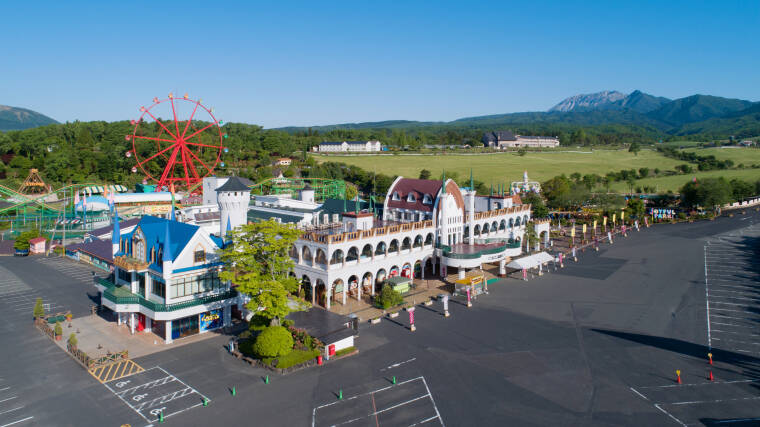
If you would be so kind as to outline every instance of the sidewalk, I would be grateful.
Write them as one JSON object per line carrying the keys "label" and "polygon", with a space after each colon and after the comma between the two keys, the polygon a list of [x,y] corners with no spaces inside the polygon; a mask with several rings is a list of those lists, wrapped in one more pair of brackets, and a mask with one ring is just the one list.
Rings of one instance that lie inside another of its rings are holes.
{"label": "sidewalk", "polygon": [[193,343],[213,337],[223,333],[221,329],[174,340],[171,344],[164,344],[164,340],[151,332],[136,332],[133,336],[125,325],[118,326],[116,322],[106,320],[98,315],[91,315],[72,319],[71,327],[68,326],[69,322],[62,322],[63,336],[60,341],[56,341],[57,345],[66,351],[68,337],[75,332],[78,342],[77,347],[92,358],[96,358],[120,351],[127,350],[131,359],[137,358],[154,353]]}

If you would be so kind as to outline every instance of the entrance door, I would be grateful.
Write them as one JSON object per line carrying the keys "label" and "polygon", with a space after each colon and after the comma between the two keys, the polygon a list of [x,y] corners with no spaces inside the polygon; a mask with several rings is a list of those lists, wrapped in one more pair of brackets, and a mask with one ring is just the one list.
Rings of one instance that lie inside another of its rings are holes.
{"label": "entrance door", "polygon": [[144,314],[138,313],[137,318],[138,319],[137,326],[137,331],[143,331],[145,328],[146,322],[146,318]]}
{"label": "entrance door", "polygon": [[194,315],[185,318],[179,319],[172,321],[172,339],[182,338],[188,336],[196,334],[199,332],[199,315]]}

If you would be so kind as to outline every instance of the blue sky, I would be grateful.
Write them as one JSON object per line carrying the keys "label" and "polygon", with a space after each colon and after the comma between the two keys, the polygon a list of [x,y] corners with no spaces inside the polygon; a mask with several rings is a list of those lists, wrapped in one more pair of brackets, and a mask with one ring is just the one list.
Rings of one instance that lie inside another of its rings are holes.
{"label": "blue sky", "polygon": [[549,2],[465,1],[332,2],[170,1],[84,2],[58,0],[54,2],[13,2],[2,5],[4,42],[0,55],[0,104],[29,108],[62,121],[135,119],[139,107],[171,92],[203,98],[226,121],[253,123],[270,127],[400,119],[445,121],[476,115],[545,110],[569,95],[612,89],[628,92],[638,88],[648,93],[675,98],[700,93],[759,101],[760,93],[760,1]]}

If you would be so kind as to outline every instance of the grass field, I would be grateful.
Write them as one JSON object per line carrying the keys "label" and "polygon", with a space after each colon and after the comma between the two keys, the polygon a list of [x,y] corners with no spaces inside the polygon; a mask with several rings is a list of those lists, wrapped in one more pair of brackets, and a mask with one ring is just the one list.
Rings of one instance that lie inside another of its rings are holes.
{"label": "grass field", "polygon": [[389,175],[400,175],[417,178],[422,169],[428,169],[433,177],[440,177],[443,170],[449,175],[454,171],[460,178],[468,177],[472,167],[474,178],[488,185],[522,180],[523,171],[527,170],[531,180],[543,181],[560,174],[570,175],[575,172],[583,174],[595,173],[601,175],[618,170],[644,167],[672,170],[676,165],[684,162],[667,158],[651,150],[642,150],[637,156],[625,151],[594,150],[587,152],[578,151],[531,153],[521,156],[514,153],[500,153],[484,155],[417,155],[315,156],[319,162],[332,161],[358,166],[366,170]]}
{"label": "grass field", "polygon": [[[469,176],[471,167],[475,179],[482,181],[487,185],[500,183],[505,184],[522,179],[523,170],[527,170],[531,180],[543,181],[560,174],[570,175],[575,172],[582,174],[594,173],[602,175],[612,171],[646,167],[650,169],[673,170],[675,166],[684,162],[665,157],[652,150],[643,150],[636,155],[623,150],[595,150],[591,152],[574,151],[529,153],[521,157],[515,153],[501,153],[482,155],[419,155],[409,154],[389,155],[315,156],[318,162],[334,161],[358,166],[368,171],[417,178],[422,169],[430,170],[432,177],[440,177],[444,169],[449,177],[454,172],[461,179]],[[739,169],[733,170],[698,172],[689,174],[648,178],[637,181],[636,186],[653,186],[659,191],[676,191],[690,179],[723,176],[728,179],[737,178],[755,182],[760,176],[760,169]],[[714,154],[718,159],[731,158],[736,164],[760,163],[760,150],[730,149],[711,148],[698,150],[700,155]],[[629,190],[628,185],[619,181],[610,187],[615,190],[625,192]]]}

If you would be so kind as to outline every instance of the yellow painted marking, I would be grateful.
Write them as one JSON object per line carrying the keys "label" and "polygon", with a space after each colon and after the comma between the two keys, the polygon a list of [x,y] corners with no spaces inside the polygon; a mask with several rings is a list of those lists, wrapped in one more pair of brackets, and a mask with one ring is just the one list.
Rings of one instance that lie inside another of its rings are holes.
{"label": "yellow painted marking", "polygon": [[93,368],[89,371],[92,376],[102,383],[108,382],[128,376],[144,371],[144,369],[132,360],[127,359],[111,363],[107,365]]}

